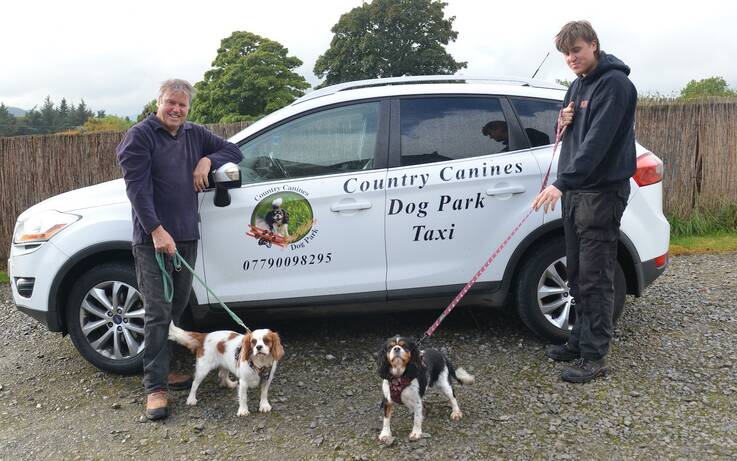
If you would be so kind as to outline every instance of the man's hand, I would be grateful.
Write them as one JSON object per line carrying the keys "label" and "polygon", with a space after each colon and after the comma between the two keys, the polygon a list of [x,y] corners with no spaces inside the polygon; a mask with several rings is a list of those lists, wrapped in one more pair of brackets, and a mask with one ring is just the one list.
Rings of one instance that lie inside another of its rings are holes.
{"label": "man's hand", "polygon": [[558,123],[559,129],[562,129],[569,125],[573,123],[574,113],[574,109],[575,105],[573,101],[571,101],[568,106],[561,110],[559,114]]}
{"label": "man's hand", "polygon": [[151,234],[153,241],[154,247],[156,252],[162,252],[173,256],[176,252],[176,246],[174,241],[170,234],[163,228],[164,227],[160,225],[153,230]]}
{"label": "man's hand", "polygon": [[535,198],[532,205],[536,212],[541,206],[544,208],[544,212],[547,213],[549,209],[554,212],[556,202],[559,200],[562,194],[561,191],[554,186],[553,185],[549,185]]}
{"label": "man's hand", "polygon": [[206,157],[202,157],[197,164],[193,172],[194,184],[194,189],[196,192],[200,192],[209,186],[208,181],[208,175],[211,170],[211,160]]}

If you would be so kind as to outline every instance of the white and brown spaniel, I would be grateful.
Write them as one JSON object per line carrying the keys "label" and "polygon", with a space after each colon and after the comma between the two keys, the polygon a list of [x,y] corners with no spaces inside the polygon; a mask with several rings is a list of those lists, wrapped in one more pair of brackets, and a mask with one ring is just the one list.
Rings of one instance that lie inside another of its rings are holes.
{"label": "white and brown spaniel", "polygon": [[422,402],[426,389],[436,387],[450,402],[452,409],[450,416],[452,420],[459,420],[463,416],[451,386],[451,377],[463,384],[473,384],[474,377],[461,368],[455,368],[449,360],[439,351],[431,349],[420,351],[415,341],[405,337],[398,336],[387,339],[379,353],[379,374],[382,379],[382,391],[383,427],[379,437],[380,442],[390,442],[392,438],[390,422],[394,404],[405,404],[414,415],[413,427],[409,436],[409,440],[418,440],[422,434],[423,410]]}
{"label": "white and brown spaniel", "polygon": [[[268,401],[268,391],[275,374],[279,360],[283,357],[284,352],[279,335],[275,332],[268,329],[255,330],[245,335],[230,331],[217,331],[209,333],[202,333],[185,331],[170,323],[169,339],[189,348],[196,356],[195,373],[189,395],[186,401],[187,405],[197,405],[196,393],[199,385],[211,370],[219,368],[219,379],[222,386],[230,388],[238,387],[238,397],[239,405],[237,416],[249,415],[247,404],[247,388],[261,387],[259,412],[268,412],[272,409]],[[229,378],[229,372],[240,379],[238,384]]]}

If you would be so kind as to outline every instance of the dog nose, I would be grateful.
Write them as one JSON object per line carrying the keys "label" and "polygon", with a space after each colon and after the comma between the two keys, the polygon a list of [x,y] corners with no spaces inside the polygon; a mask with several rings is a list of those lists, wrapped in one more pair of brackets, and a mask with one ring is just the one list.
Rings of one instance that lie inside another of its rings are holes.
{"label": "dog nose", "polygon": [[394,346],[393,351],[396,352],[400,352],[401,350],[402,349],[398,346]]}
{"label": "dog nose", "polygon": [[263,346],[261,345],[257,345],[256,348],[257,350],[261,350]]}

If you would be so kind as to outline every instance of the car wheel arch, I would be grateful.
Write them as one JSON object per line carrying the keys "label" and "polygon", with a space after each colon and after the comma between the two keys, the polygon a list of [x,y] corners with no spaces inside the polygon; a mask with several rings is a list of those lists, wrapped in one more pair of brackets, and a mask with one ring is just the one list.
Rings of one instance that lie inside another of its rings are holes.
{"label": "car wheel arch", "polygon": [[[526,236],[515,249],[505,269],[502,289],[508,293],[517,284],[519,275],[519,268],[526,256],[538,246],[553,239],[564,237],[563,222],[561,218],[544,224]],[[640,296],[642,289],[641,275],[638,273],[637,266],[639,259],[634,245],[627,235],[620,231],[617,258],[625,276],[626,286],[626,293]]]}

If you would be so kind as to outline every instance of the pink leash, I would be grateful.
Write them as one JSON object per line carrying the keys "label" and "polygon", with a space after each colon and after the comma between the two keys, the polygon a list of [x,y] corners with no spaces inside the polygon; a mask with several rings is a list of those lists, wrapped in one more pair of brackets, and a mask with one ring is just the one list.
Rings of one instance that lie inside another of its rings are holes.
{"label": "pink leash", "polygon": [[[418,342],[419,344],[425,339],[432,336],[441,323],[463,298],[472,286],[477,282],[479,278],[488,268],[530,216],[535,209],[531,207],[527,213],[517,225],[492,254],[481,268],[476,273],[473,277],[461,290],[432,325],[426,331],[423,336]],[[555,143],[551,160],[541,186],[540,193],[546,188],[553,161],[560,141],[565,133],[566,127],[557,130]]]}

